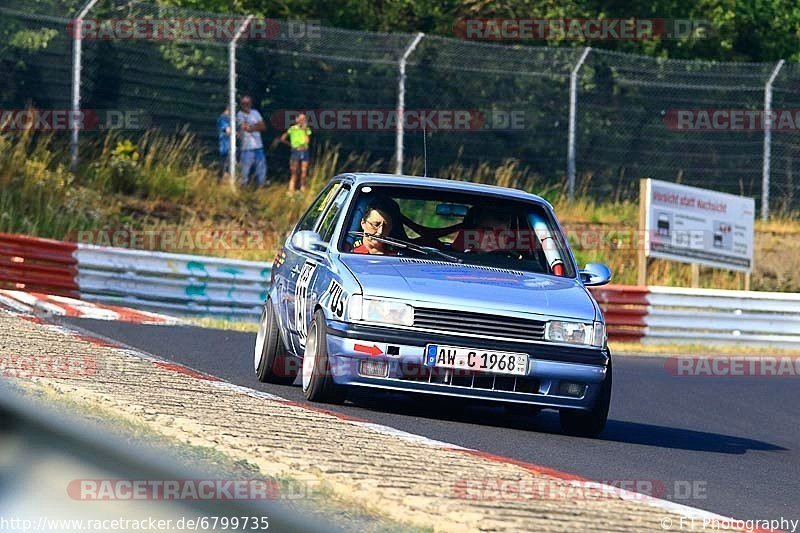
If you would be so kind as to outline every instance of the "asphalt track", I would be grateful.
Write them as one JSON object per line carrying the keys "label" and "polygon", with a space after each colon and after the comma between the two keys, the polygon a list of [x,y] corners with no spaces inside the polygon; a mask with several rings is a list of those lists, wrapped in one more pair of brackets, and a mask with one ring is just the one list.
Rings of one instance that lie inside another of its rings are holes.
{"label": "asphalt track", "polygon": [[[464,405],[454,402],[427,402],[421,397],[371,392],[351,394],[348,404],[325,408],[426,437],[556,469],[631,489],[652,484],[655,496],[732,517],[744,519],[800,519],[800,381],[795,377],[676,377],[665,371],[663,358],[624,356],[615,357],[612,405],[608,427],[597,441],[560,435],[556,413],[546,410],[536,418],[506,414],[501,407],[483,404]],[[262,385],[254,376],[252,364],[255,334],[182,326],[158,326],[84,319],[62,319],[65,323],[243,386],[269,392],[293,401],[305,402],[299,386]]]}

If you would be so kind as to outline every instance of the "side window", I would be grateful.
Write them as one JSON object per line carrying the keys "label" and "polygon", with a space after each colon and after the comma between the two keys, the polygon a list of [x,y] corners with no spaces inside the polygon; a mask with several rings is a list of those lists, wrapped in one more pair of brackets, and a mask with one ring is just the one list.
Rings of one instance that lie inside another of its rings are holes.
{"label": "side window", "polygon": [[321,236],[322,242],[329,242],[333,234],[340,213],[348,197],[350,192],[348,188],[342,188],[337,195],[324,215],[319,225],[318,232]]}
{"label": "side window", "polygon": [[296,226],[295,232],[307,230],[313,230],[316,226],[321,214],[334,196],[343,185],[338,182],[331,185],[318,196]]}

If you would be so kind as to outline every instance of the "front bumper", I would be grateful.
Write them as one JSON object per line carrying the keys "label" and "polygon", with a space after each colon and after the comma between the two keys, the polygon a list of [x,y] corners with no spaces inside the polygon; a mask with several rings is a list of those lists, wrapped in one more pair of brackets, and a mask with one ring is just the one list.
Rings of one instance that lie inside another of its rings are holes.
{"label": "front bumper", "polygon": [[[393,328],[362,325],[330,321],[327,325],[328,353],[334,381],[338,384],[398,391],[413,392],[513,403],[529,404],[555,408],[590,409],[594,403],[605,377],[610,355],[607,349],[575,347],[535,343],[502,342],[462,336],[422,333]],[[528,353],[529,362],[527,375],[517,377],[481,372],[451,371],[423,366],[425,347],[429,343]],[[384,361],[389,365],[385,377],[371,377],[359,373],[361,360]],[[572,396],[562,393],[561,382],[585,384],[582,396]]]}

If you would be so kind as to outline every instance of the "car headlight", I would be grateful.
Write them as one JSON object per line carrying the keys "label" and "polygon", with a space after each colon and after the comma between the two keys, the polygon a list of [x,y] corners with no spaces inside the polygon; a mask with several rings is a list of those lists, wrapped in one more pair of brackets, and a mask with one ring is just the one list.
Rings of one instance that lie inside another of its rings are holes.
{"label": "car headlight", "polygon": [[348,320],[412,326],[414,321],[413,306],[403,303],[390,301],[388,300],[365,298],[360,295],[354,295],[350,297],[348,305]]}
{"label": "car headlight", "polygon": [[[575,344],[586,345],[593,345],[597,346],[596,331],[595,325],[599,325],[604,330],[601,324],[595,322],[594,325],[581,323],[562,321],[551,321],[547,323],[545,331],[545,339],[552,341]],[[604,331],[600,333],[601,342],[600,347],[604,336]]]}

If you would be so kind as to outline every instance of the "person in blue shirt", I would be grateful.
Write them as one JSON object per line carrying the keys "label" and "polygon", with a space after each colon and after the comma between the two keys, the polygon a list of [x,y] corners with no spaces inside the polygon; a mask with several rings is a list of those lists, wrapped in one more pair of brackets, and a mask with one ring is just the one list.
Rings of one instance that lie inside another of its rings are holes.
{"label": "person in blue shirt", "polygon": [[230,111],[229,106],[226,106],[223,112],[217,119],[217,126],[219,150],[220,161],[221,177],[223,180],[229,173],[230,133],[231,124]]}

